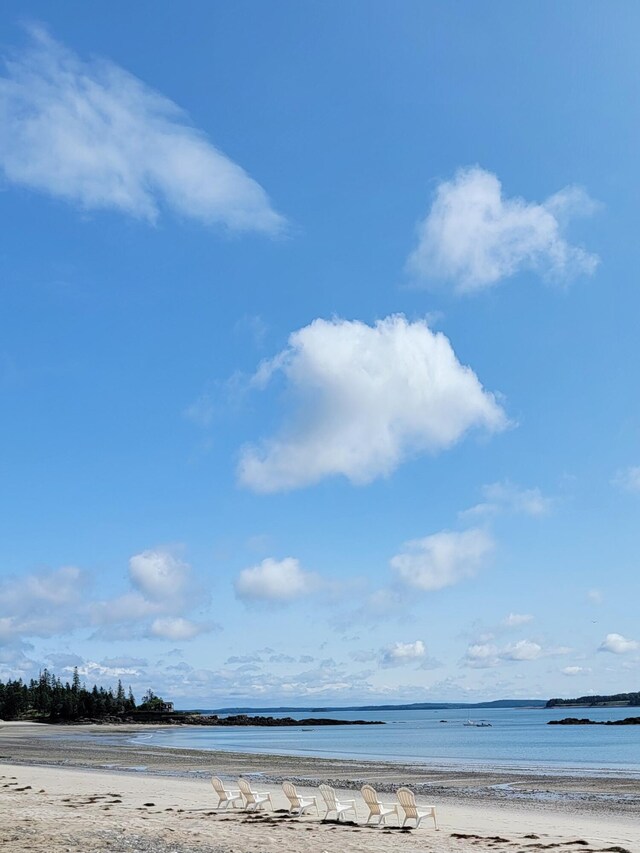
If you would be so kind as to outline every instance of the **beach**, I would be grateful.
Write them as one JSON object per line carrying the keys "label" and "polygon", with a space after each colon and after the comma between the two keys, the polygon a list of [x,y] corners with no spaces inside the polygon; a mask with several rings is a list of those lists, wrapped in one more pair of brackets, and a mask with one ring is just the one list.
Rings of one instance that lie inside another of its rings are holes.
{"label": "beach", "polygon": [[[84,853],[88,850],[225,853],[338,853],[342,851],[464,851],[477,850],[533,851],[556,848],[590,851],[640,851],[640,792],[637,779],[605,776],[584,778],[469,771],[436,771],[416,765],[156,748],[128,742],[131,735],[146,731],[143,726],[55,726],[0,724],[0,848],[8,853],[29,850],[51,853]],[[365,827],[367,812],[358,790],[365,781],[374,785],[385,801],[393,801],[393,790],[406,783],[418,793],[418,802],[436,804],[440,829],[436,832],[426,819],[418,830],[400,831],[392,820],[387,828]],[[344,798],[356,798],[357,825],[321,821],[314,813],[292,819],[283,811],[287,805],[279,782],[290,777],[302,793],[314,795],[319,781],[330,781]],[[214,772],[230,783],[242,773],[260,790],[271,791],[275,809],[256,815],[220,811],[208,777]]]}

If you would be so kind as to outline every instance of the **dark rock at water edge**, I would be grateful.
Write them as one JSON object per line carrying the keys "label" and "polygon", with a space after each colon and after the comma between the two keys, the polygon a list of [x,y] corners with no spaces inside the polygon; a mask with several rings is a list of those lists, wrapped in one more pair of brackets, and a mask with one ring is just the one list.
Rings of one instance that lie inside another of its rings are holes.
{"label": "dark rock at water edge", "polygon": [[221,727],[239,726],[268,727],[284,727],[303,726],[307,727],[330,726],[359,725],[384,725],[383,721],[355,720],[340,720],[328,718],[308,718],[296,720],[290,717],[278,718],[267,716],[250,716],[242,714],[221,717],[217,715],[209,715],[180,712],[165,713],[161,712],[140,712],[136,711],[122,716],[111,716],[94,719],[90,718],[81,718],[77,720],[67,722],[68,725],[85,724],[129,724],[142,723],[157,724],[165,726],[178,725]]}
{"label": "dark rock at water edge", "polygon": [[552,720],[548,721],[548,724],[553,725],[606,725],[610,726],[623,725],[640,725],[640,717],[629,717],[619,720],[596,721],[586,718],[579,718],[569,717],[558,720]]}

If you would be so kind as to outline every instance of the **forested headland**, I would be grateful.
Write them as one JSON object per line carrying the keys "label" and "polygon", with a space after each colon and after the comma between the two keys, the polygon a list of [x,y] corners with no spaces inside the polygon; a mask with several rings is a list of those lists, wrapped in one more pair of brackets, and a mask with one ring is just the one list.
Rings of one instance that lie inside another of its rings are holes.
{"label": "forested headland", "polygon": [[583,696],[572,699],[566,699],[554,698],[549,700],[546,705],[547,708],[566,706],[581,707],[616,706],[640,706],[640,691],[636,692],[623,693],[608,695],[593,695]]}
{"label": "forested headland", "polygon": [[0,683],[0,720],[27,720],[53,722],[76,722],[82,720],[95,720],[118,719],[137,711],[147,711],[161,710],[166,704],[149,690],[140,705],[136,704],[131,688],[126,692],[120,680],[115,689],[94,686],[89,689],[82,683],[76,667],[70,681],[64,682],[46,669],[37,678],[24,683],[21,679]]}

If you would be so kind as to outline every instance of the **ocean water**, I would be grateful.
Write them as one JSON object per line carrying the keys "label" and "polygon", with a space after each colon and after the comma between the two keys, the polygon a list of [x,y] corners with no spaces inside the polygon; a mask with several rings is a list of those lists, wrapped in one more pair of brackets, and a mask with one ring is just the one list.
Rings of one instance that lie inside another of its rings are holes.
{"label": "ocean water", "polygon": [[[479,769],[498,768],[556,773],[603,773],[640,775],[640,726],[549,726],[548,720],[572,716],[601,720],[611,720],[640,715],[639,708],[582,709],[507,709],[352,712],[331,711],[326,713],[294,712],[269,716],[315,717],[379,720],[386,722],[384,726],[306,727],[263,728],[259,727],[197,728],[166,728],[136,737],[132,740],[148,746],[307,756],[413,763],[435,768],[465,767]],[[470,715],[474,721],[487,720],[492,726],[484,728],[463,726]]]}

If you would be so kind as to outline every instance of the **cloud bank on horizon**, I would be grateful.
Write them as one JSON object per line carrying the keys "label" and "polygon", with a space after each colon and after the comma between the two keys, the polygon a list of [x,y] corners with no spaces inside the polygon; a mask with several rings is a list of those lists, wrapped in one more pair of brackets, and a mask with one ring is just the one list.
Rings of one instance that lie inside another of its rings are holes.
{"label": "cloud bank on horizon", "polygon": [[598,264],[597,256],[569,243],[563,235],[565,223],[573,216],[591,214],[596,206],[584,190],[578,187],[566,187],[542,203],[528,202],[518,197],[504,198],[500,179],[494,174],[478,166],[458,170],[453,179],[439,183],[430,211],[418,228],[418,242],[407,262],[407,270],[416,281],[424,284],[442,282],[449,283],[458,294],[471,293],[489,288],[523,270],[532,270],[551,280],[563,281],[581,274],[592,275]]}
{"label": "cloud bank on horizon", "polygon": [[238,165],[214,147],[200,131],[190,125],[184,112],[173,102],[109,60],[85,61],[49,36],[43,27],[30,27],[31,44],[28,49],[6,60],[7,75],[0,78],[0,168],[7,181],[76,204],[84,210],[113,210],[153,223],[164,208],[207,225],[221,225],[233,231],[255,231],[273,235],[283,231],[285,219],[273,210],[265,190]]}

